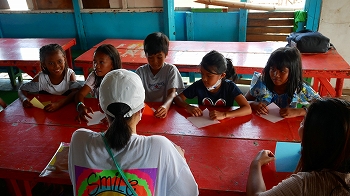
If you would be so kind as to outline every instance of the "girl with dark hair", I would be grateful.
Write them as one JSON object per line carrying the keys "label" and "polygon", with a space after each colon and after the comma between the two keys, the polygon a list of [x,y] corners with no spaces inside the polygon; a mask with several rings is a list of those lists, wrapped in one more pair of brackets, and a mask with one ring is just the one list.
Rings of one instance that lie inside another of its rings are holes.
{"label": "girl with dark hair", "polygon": [[104,133],[96,132],[86,129],[79,129],[73,133],[70,145],[68,158],[69,174],[73,185],[74,195],[79,195],[83,193],[87,195],[136,195],[173,196],[181,195],[194,196],[198,195],[198,187],[188,165],[184,157],[184,151],[165,137],[157,135],[147,136],[138,135],[136,129],[138,123],[141,119],[145,96],[145,91],[140,77],[134,72],[123,69],[118,69],[110,72],[106,75],[101,83],[99,91],[100,100],[100,105],[106,116],[109,124],[109,128]]}
{"label": "girl with dark hair", "polygon": [[28,93],[46,93],[56,95],[67,95],[66,97],[57,102],[53,102],[45,106],[44,110],[51,112],[55,111],[72,101],[73,101],[76,92],[81,86],[76,80],[75,74],[72,69],[68,68],[66,56],[65,52],[61,46],[57,44],[50,44],[44,46],[40,48],[40,63],[42,71],[33,78],[31,82],[25,83],[21,85],[18,91],[19,98],[22,102],[24,107],[34,107],[27,98]]}
{"label": "girl with dark hair", "polygon": [[77,121],[80,122],[82,121],[87,122],[86,117],[92,118],[88,113],[92,113],[93,111],[91,107],[87,107],[83,102],[85,97],[90,93],[92,97],[99,98],[98,93],[101,82],[104,76],[109,72],[113,70],[120,69],[122,66],[121,59],[118,51],[113,45],[109,44],[103,44],[96,49],[94,53],[93,68],[94,68],[87,78],[84,85],[75,96],[75,101],[77,105],[76,107],[78,114],[76,118]]}
{"label": "girl with dark hair", "polygon": [[262,166],[274,160],[274,156],[271,151],[267,150],[260,151],[250,165],[250,170],[247,185],[247,195],[325,195],[329,196],[334,195],[350,195],[350,102],[335,98],[328,98],[330,99],[317,100],[311,104],[303,121],[300,125],[299,132],[302,147],[300,160],[294,174],[281,182],[276,186],[269,190],[266,189],[261,170]]}
{"label": "girl with dark hair", "polygon": [[[264,69],[262,74],[255,72],[252,79],[250,89],[245,96],[248,101],[255,101],[250,103],[253,110],[255,110],[258,115],[263,114],[268,114],[268,110],[267,105],[273,102],[281,108],[280,113],[281,117],[287,118],[299,116],[304,116],[306,113],[306,108],[312,100],[321,98],[310,86],[303,82],[302,73],[302,66],[301,55],[298,49],[294,47],[282,47],[275,50],[270,56]],[[298,103],[303,105],[302,108],[297,108]]]}
{"label": "girl with dark hair", "polygon": [[231,59],[226,58],[220,53],[214,50],[206,54],[202,59],[200,66],[200,70],[202,79],[195,82],[187,88],[174,99],[176,104],[186,109],[187,112],[194,116],[200,116],[204,114],[199,107],[193,106],[185,102],[186,99],[191,99],[197,97],[199,105],[221,106],[232,107],[235,100],[240,107],[235,110],[223,112],[215,110],[210,111],[209,114],[210,118],[214,120],[220,120],[231,117],[236,117],[251,114],[251,109],[246,99],[240,90],[232,80],[236,80],[237,78]]}

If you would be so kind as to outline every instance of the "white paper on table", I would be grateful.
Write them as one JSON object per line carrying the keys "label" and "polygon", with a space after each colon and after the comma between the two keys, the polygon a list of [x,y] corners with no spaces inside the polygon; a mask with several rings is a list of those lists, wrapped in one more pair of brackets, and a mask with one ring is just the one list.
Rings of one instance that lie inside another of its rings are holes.
{"label": "white paper on table", "polygon": [[88,121],[87,126],[88,124],[88,126],[97,124],[101,123],[101,121],[104,117],[105,119],[105,114],[99,111],[94,111],[93,113],[89,113],[89,115],[93,118],[91,119],[87,117],[86,118]]}
{"label": "white paper on table", "polygon": [[187,119],[197,127],[200,128],[214,124],[220,123],[220,121],[216,120],[211,120],[209,117],[209,110],[206,108],[207,109],[203,110],[203,115],[198,117],[188,117]]}
{"label": "white paper on table", "polygon": [[269,113],[267,115],[261,114],[260,116],[265,119],[271,122],[275,123],[279,121],[285,119],[281,117],[279,113],[280,108],[273,102],[271,103],[267,106]]}

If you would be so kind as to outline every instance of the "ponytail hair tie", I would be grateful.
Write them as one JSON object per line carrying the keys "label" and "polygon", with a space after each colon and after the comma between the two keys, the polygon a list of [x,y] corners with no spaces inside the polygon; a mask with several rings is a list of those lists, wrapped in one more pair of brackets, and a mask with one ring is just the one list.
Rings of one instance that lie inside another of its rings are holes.
{"label": "ponytail hair tie", "polygon": [[119,117],[124,117],[124,115],[128,113],[131,109],[127,104],[118,102],[116,103],[112,103],[107,106],[107,110],[112,114],[115,116],[113,116],[114,118]]}

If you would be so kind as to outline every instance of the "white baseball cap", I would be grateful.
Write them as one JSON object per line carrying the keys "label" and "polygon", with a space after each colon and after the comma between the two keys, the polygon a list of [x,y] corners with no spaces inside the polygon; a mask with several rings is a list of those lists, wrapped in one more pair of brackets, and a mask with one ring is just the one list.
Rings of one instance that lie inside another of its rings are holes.
{"label": "white baseball cap", "polygon": [[107,73],[104,77],[101,83],[99,90],[99,99],[100,105],[103,111],[110,116],[115,117],[112,113],[107,110],[107,107],[112,103],[124,103],[128,105],[131,109],[131,110],[123,116],[125,117],[131,117],[135,113],[142,109],[144,106],[145,95],[145,91],[141,80],[139,76],[135,73],[131,71],[124,69],[116,69],[118,70],[113,70]]}

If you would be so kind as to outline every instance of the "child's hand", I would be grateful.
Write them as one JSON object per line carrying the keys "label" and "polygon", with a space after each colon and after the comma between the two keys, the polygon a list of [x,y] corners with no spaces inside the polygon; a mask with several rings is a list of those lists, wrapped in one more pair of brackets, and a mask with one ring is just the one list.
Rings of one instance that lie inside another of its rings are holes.
{"label": "child's hand", "polygon": [[59,109],[60,108],[60,104],[57,102],[53,102],[55,103],[51,103],[45,106],[44,109],[44,110],[49,112],[53,112]]}
{"label": "child's hand", "polygon": [[154,113],[155,116],[159,118],[165,118],[167,114],[168,111],[165,106],[160,106]]}
{"label": "child's hand", "polygon": [[280,116],[284,118],[290,118],[300,116],[302,116],[306,114],[306,111],[302,108],[281,108],[279,112]]}
{"label": "child's hand", "polygon": [[221,120],[226,118],[226,112],[221,112],[214,110],[212,111],[210,111],[209,114],[210,119],[215,120]]}
{"label": "child's hand", "polygon": [[190,105],[190,106],[186,108],[186,111],[192,115],[192,116],[196,116],[196,117],[204,115],[203,114],[203,113],[201,109],[197,107],[193,106]]}
{"label": "child's hand", "polygon": [[264,115],[268,114],[268,109],[266,105],[264,103],[260,102],[253,102],[251,105],[252,109],[255,110],[257,115],[266,114]]}
{"label": "child's hand", "polygon": [[27,99],[25,99],[22,103],[23,107],[28,108],[33,107],[32,103],[29,103],[31,102]]}
{"label": "child's hand", "polygon": [[91,119],[93,118],[87,113],[93,113],[93,111],[91,107],[86,107],[85,105],[81,105],[79,108],[79,113],[76,117],[75,120],[79,122],[80,123],[82,122],[80,121],[87,122],[88,122],[87,118],[86,117],[90,118]]}
{"label": "child's hand", "polygon": [[262,150],[260,151],[259,151],[255,158],[252,162],[252,164],[256,164],[261,167],[261,166],[269,163],[274,160],[275,160],[275,155],[269,150]]}

